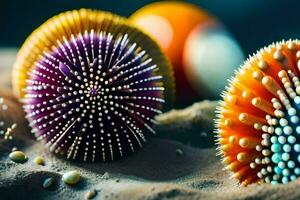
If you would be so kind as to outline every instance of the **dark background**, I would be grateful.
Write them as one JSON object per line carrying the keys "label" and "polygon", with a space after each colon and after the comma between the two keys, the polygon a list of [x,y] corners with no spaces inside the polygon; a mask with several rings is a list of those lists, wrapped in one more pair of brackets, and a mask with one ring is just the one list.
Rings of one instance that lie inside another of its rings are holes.
{"label": "dark background", "polygon": [[[252,53],[265,45],[277,40],[293,38],[300,38],[300,1],[294,0],[191,0],[187,1],[194,3],[205,9],[220,19],[233,34],[239,42],[246,54]],[[113,12],[123,16],[128,16],[136,10],[146,4],[153,2],[153,0],[26,0],[0,0],[0,46],[8,47],[13,46],[19,47],[30,33],[47,19],[54,15],[64,11],[83,7],[88,8],[95,8]]]}

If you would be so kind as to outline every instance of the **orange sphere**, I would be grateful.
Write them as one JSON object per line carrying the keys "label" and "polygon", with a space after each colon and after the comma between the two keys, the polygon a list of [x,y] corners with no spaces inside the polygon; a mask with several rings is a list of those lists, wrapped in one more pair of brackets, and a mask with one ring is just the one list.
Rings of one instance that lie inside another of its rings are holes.
{"label": "orange sphere", "polygon": [[138,10],[132,15],[130,16],[130,20],[138,26],[142,27],[142,29],[156,39],[169,57],[172,62],[176,63],[180,63],[181,60],[184,43],[189,33],[198,25],[212,20],[214,19],[205,12],[197,7],[191,4],[179,2],[159,2],[148,5]]}
{"label": "orange sphere", "polygon": [[174,67],[177,86],[177,95],[179,99],[176,101],[183,102],[187,102],[196,94],[189,85],[186,79],[183,68],[183,60],[182,62],[184,44],[190,32],[200,24],[209,23],[216,23],[215,19],[207,13],[199,8],[189,3],[164,1],[165,2],[158,2],[150,4],[136,11],[129,19],[134,24],[141,28],[158,42],[169,58]]}

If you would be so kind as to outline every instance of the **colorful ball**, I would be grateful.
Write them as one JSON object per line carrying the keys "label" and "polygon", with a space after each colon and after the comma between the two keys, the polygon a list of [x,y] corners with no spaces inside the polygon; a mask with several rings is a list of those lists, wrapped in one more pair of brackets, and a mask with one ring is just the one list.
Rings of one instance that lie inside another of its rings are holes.
{"label": "colorful ball", "polygon": [[233,177],[237,178],[242,184],[246,185],[257,182],[265,182],[274,184],[291,182],[300,176],[300,123],[299,119],[300,107],[300,83],[299,79],[300,69],[300,42],[297,40],[289,40],[276,43],[264,48],[259,51],[245,62],[236,73],[235,77],[231,79],[230,83],[226,90],[222,95],[224,99],[220,103],[217,113],[216,127],[217,129],[219,150],[227,169],[233,172]]}
{"label": "colorful ball", "polygon": [[170,1],[165,1],[163,2],[158,2],[147,5],[138,10],[130,16],[129,20],[133,23],[139,27],[151,36],[156,39],[162,48],[166,53],[170,59],[173,64],[181,64],[181,61],[184,43],[191,30],[193,30],[197,25],[211,21],[215,21],[209,14],[197,7],[191,4],[182,2]]}
{"label": "colorful ball", "polygon": [[131,22],[141,28],[158,42],[173,64],[176,80],[176,86],[177,102],[190,102],[192,97],[197,96],[189,84],[183,69],[184,68],[182,59],[183,57],[183,50],[185,41],[192,30],[200,24],[207,23],[217,23],[215,19],[207,13],[194,5],[182,2],[174,1],[166,1],[162,2],[158,2],[150,4],[138,10],[129,18]]}
{"label": "colorful ball", "polygon": [[237,43],[233,38],[223,27],[207,24],[205,25],[200,25],[193,30],[189,35],[184,46],[184,72],[190,84],[197,93],[204,98],[217,98],[223,89],[228,79],[233,75],[233,71],[243,62],[244,58],[243,52]]}
{"label": "colorful ball", "polygon": [[[83,10],[67,13],[60,14],[59,17],[66,20],[78,20],[82,24],[89,23],[88,19],[92,19],[95,13],[99,14],[97,19],[99,24],[95,23],[93,27],[98,27],[97,31],[93,29],[76,33],[78,23],[69,24],[57,22],[57,17],[52,18],[30,36],[30,40],[44,38],[44,40],[35,43],[38,53],[32,55],[39,57],[29,69],[25,69],[28,73],[26,80],[25,95],[23,99],[25,110],[32,129],[38,138],[43,140],[52,152],[64,155],[69,159],[94,162],[98,160],[105,161],[124,157],[142,147],[148,137],[155,133],[153,127],[155,115],[161,113],[165,102],[173,98],[172,94],[173,80],[172,71],[166,59],[160,51],[157,45],[147,36],[129,25],[122,18],[109,14],[103,14],[99,11],[86,10],[87,17],[80,20],[77,18]],[[49,41],[50,35],[44,35],[43,30],[53,28],[53,23],[70,34],[66,36],[62,36],[58,29],[54,29],[55,36],[51,35],[51,39],[58,38],[50,50],[42,41]],[[21,48],[21,54],[25,51],[26,47],[33,48],[27,43]],[[48,49],[41,53],[43,48]],[[169,106],[171,102],[166,102]]]}

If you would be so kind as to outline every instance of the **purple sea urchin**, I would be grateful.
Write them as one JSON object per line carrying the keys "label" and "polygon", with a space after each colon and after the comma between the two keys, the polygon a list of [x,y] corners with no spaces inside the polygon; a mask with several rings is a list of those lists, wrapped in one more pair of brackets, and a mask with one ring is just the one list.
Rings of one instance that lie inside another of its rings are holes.
{"label": "purple sea urchin", "polygon": [[14,90],[19,97],[23,97],[24,106],[31,128],[38,138],[44,140],[53,152],[64,155],[69,158],[83,161],[110,160],[125,156],[141,147],[149,135],[155,131],[151,128],[155,122],[154,116],[160,112],[171,107],[174,95],[174,81],[172,69],[168,61],[154,41],[138,29],[128,24],[124,18],[104,12],[92,10],[82,9],[60,14],[50,19],[31,34],[22,47],[18,54],[13,71],[13,82]]}
{"label": "purple sea urchin", "polygon": [[115,37],[109,33],[89,31],[82,34],[72,35],[70,40],[66,40],[58,45],[53,51],[45,54],[31,71],[27,84],[25,99],[27,116],[34,131],[39,137],[46,141],[52,151],[56,153],[67,153],[68,158],[86,161],[104,160],[104,161],[126,156],[129,152],[133,152],[145,142],[149,133],[156,133],[151,127],[154,122],[154,116],[160,113],[162,108],[164,87],[161,81],[162,76],[157,74],[158,66],[154,63],[145,50],[141,49],[137,44],[129,40],[126,34]]}

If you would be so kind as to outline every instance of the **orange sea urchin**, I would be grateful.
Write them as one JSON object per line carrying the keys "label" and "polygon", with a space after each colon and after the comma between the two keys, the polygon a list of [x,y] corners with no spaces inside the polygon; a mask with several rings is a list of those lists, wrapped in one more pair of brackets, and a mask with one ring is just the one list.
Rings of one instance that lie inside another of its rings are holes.
{"label": "orange sea urchin", "polygon": [[265,182],[274,184],[281,183],[286,183],[295,179],[300,175],[300,123],[299,119],[300,109],[300,83],[299,79],[300,71],[300,44],[298,40],[291,40],[276,43],[264,48],[259,51],[245,62],[236,73],[235,77],[230,80],[230,84],[222,95],[223,99],[217,109],[217,116],[216,125],[218,136],[217,141],[219,145],[218,150],[227,168],[234,173],[233,177],[239,180],[242,184],[246,185],[256,182]]}

